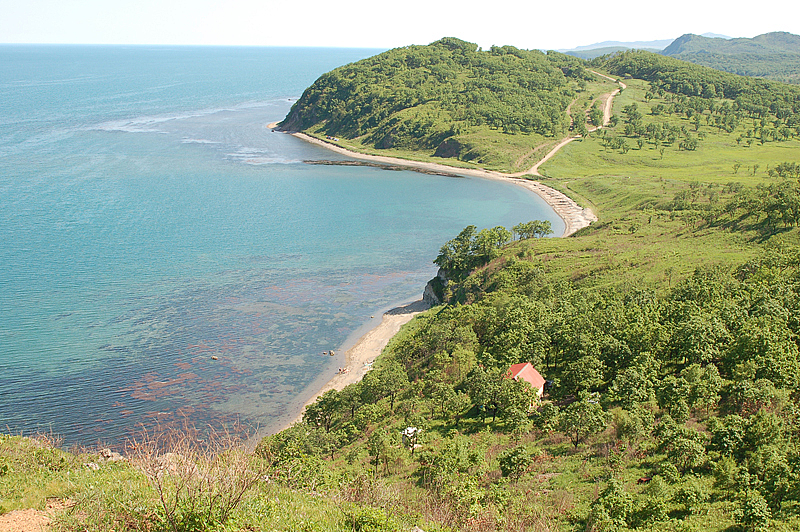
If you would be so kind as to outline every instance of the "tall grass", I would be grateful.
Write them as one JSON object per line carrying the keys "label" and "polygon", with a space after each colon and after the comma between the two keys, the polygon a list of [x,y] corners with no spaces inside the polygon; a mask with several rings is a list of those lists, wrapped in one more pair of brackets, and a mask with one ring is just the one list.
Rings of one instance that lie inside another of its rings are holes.
{"label": "tall grass", "polygon": [[265,475],[265,468],[257,457],[247,452],[240,437],[230,431],[210,429],[202,432],[192,426],[183,430],[157,433],[143,432],[141,436],[128,444],[130,458],[132,465],[143,473],[157,495],[158,509],[152,519],[157,529],[173,532],[189,532],[213,529],[225,524],[242,501],[245,495]]}

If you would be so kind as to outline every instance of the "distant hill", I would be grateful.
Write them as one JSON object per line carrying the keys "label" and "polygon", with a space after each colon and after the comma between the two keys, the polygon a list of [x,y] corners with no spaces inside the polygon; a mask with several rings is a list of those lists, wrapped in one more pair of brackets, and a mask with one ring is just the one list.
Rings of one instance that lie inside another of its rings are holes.
{"label": "distant hill", "polygon": [[[632,49],[632,48],[621,46],[612,46],[608,47],[598,48],[583,50],[573,50],[565,52],[568,55],[586,60],[590,60],[598,57]],[[655,53],[661,52],[661,48],[638,48]]]}
{"label": "distant hill", "polygon": [[671,44],[674,41],[671,39],[660,39],[662,40],[640,41],[630,41],[626,42],[620,41],[605,41],[588,45],[579,46],[569,50],[558,50],[565,53],[616,47],[624,49],[653,49],[662,50]]}
{"label": "distant hill", "polygon": [[691,34],[686,34],[678,38],[663,50],[662,54],[701,65],[737,74],[764,78],[791,83],[800,83],[800,36],[785,32],[773,32],[750,38],[738,38],[732,39],[712,38]]}
{"label": "distant hill", "polygon": [[[653,52],[659,52],[674,42],[669,39],[661,39],[663,40],[641,41],[632,41],[628,42],[618,41],[606,41],[589,45],[580,46],[573,49],[558,51],[572,56],[587,60],[621,51],[633,49],[647,50]],[[716,37],[726,39],[730,38],[723,35],[711,33],[704,33],[703,37]]]}
{"label": "distant hill", "polygon": [[520,135],[526,143],[524,152],[529,152],[547,139],[559,138],[570,123],[566,110],[581,85],[598,78],[586,71],[582,60],[555,52],[527,51],[508,46],[480,50],[476,44],[446,37],[427,46],[411,46],[395,49],[336,69],[321,76],[294,105],[281,126],[283,130],[298,131],[360,143],[361,149],[427,151],[436,156],[486,164],[506,158],[492,151],[494,146],[506,146],[509,137]]}

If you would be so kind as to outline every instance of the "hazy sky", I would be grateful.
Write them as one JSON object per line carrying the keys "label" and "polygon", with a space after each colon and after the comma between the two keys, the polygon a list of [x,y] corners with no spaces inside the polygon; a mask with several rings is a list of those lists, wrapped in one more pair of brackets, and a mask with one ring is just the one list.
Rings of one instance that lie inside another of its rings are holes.
{"label": "hazy sky", "polygon": [[772,31],[788,31],[800,35],[800,3],[796,0],[769,0],[748,3],[746,8],[734,1],[704,0],[682,0],[647,2],[640,0],[587,1],[539,0],[507,1],[359,0],[0,0],[0,43],[196,44],[207,45],[313,46],[388,48],[410,44],[426,44],[445,36],[458,37],[485,47],[508,44],[523,48],[560,49],[609,40],[631,41],[675,38],[682,34],[711,32],[736,37],[749,37]]}

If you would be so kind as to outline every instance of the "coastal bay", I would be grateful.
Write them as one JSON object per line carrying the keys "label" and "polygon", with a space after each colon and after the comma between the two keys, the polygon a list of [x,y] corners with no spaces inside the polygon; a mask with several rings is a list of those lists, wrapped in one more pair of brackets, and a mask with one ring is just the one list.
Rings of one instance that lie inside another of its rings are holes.
{"label": "coastal bay", "polygon": [[[387,156],[378,156],[356,152],[301,132],[291,132],[290,134],[305,141],[349,157],[378,164],[395,166],[403,169],[448,175],[477,177],[482,179],[503,180],[522,187],[536,194],[543,199],[564,222],[564,229],[560,236],[566,237],[587,226],[598,219],[591,210],[580,206],[577,202],[560,192],[537,181],[521,178],[521,174],[509,174],[478,168],[463,168],[437,163],[419,161]],[[270,129],[278,128],[278,122],[273,122],[265,126]],[[561,143],[556,149],[561,148]]]}
{"label": "coastal bay", "polygon": [[[0,211],[2,237],[0,295],[0,422],[14,433],[50,432],[63,436],[66,444],[121,443],[143,425],[167,427],[176,423],[218,424],[238,419],[265,432],[286,422],[279,416],[297,409],[345,363],[343,346],[372,316],[418,297],[437,268],[431,263],[441,245],[469,223],[486,227],[548,217],[560,233],[561,221],[538,197],[511,184],[378,169],[305,165],[302,160],[332,159],[330,151],[266,130],[263,125],[286,115],[294,98],[320,73],[371,51],[184,49],[161,50],[47,46],[3,48],[3,60],[18,67],[4,72],[0,184],[6,196]],[[37,103],[24,97],[31,83],[41,92]],[[175,64],[184,65],[180,83],[173,84]],[[138,64],[126,77],[117,71]],[[334,348],[336,357],[319,355]],[[263,76],[253,78],[254,63]]]}

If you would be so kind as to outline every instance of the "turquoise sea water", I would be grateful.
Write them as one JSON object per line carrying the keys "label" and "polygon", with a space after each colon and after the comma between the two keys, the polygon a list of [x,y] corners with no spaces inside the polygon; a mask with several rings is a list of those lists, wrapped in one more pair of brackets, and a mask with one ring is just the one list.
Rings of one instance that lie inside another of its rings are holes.
{"label": "turquoise sea water", "polygon": [[70,444],[119,443],[139,428],[180,422],[217,423],[239,419],[263,432],[283,424],[343,362],[342,354],[322,357],[322,351],[342,347],[388,308],[418,298],[435,271],[432,261],[441,245],[468,224],[484,227],[548,218],[559,235],[564,223],[535,195],[510,184],[470,178],[451,178],[369,168],[308,165],[301,161],[342,157],[264,127],[283,117],[304,88],[325,71],[377,52],[351,49],[50,46],[0,46],[0,396],[0,428],[14,432],[53,431]]}

